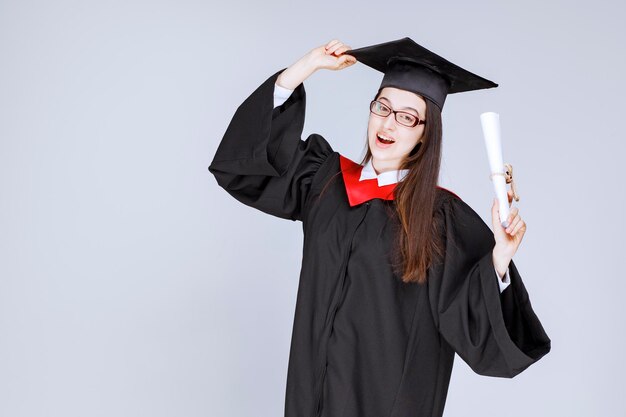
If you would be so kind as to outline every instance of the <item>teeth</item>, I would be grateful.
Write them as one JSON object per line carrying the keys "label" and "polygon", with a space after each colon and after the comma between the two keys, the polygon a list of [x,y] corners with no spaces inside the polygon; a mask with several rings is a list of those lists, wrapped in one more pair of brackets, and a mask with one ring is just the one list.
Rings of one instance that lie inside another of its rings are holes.
{"label": "teeth", "polygon": [[387,137],[383,135],[379,134],[378,135],[379,137],[386,140],[395,142],[395,140]]}

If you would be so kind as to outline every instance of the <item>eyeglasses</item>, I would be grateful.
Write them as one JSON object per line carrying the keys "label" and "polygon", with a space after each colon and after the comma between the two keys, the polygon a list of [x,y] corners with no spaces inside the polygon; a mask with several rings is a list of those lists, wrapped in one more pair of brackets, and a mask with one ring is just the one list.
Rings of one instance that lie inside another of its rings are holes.
{"label": "eyeglasses", "polygon": [[414,127],[421,124],[425,125],[426,121],[420,119],[416,116],[410,113],[402,111],[397,111],[393,110],[385,104],[377,100],[373,100],[370,104],[370,112],[378,116],[385,117],[389,116],[392,113],[394,113],[395,120],[400,124],[407,127]]}

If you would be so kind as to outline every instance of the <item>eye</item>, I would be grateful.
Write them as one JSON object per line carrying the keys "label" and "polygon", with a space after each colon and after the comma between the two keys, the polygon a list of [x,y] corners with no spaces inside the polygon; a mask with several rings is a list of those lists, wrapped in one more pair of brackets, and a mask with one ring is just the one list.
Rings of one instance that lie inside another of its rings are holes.
{"label": "eye", "polygon": [[416,122],[417,121],[417,117],[411,114],[402,112],[403,113],[398,113],[398,118],[399,118],[401,122],[408,124],[412,124]]}
{"label": "eye", "polygon": [[380,102],[376,101],[373,102],[372,111],[373,111],[377,114],[383,116],[387,116],[391,111],[387,106]]}

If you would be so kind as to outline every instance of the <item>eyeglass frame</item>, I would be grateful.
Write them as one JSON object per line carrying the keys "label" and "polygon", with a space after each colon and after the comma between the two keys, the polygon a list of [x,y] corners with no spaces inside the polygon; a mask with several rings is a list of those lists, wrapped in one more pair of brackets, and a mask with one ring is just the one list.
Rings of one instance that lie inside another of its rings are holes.
{"label": "eyeglass frame", "polygon": [[[386,118],[393,113],[394,115],[394,119],[401,125],[405,127],[415,127],[419,125],[425,125],[427,121],[420,119],[420,117],[408,112],[404,111],[397,111],[392,108],[388,105],[380,101],[376,100],[372,100],[370,103],[370,112],[377,116]],[[416,123],[412,125],[407,125],[401,122],[397,118],[397,114],[400,113],[407,114],[417,119]],[[391,111],[385,116],[381,115],[374,112],[372,110],[374,103],[378,103],[389,109]]]}

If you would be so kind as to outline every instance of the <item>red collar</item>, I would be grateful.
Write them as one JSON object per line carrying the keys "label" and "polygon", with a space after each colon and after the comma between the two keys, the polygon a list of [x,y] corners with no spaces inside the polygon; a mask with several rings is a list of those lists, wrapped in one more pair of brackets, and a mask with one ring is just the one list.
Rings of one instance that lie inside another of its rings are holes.
{"label": "red collar", "polygon": [[[355,206],[367,201],[377,198],[387,200],[394,200],[394,190],[397,184],[395,183],[383,186],[378,186],[378,181],[376,178],[359,181],[363,166],[341,155],[340,156],[340,165],[345,186],[350,206]],[[452,194],[457,198],[461,199],[457,194],[443,187],[437,186],[437,188],[444,190]]]}
{"label": "red collar", "polygon": [[343,178],[350,206],[355,206],[372,199],[378,198],[388,200],[394,200],[393,192],[397,183],[378,187],[378,182],[376,178],[359,181],[363,166],[341,155],[340,156],[340,164]]}

